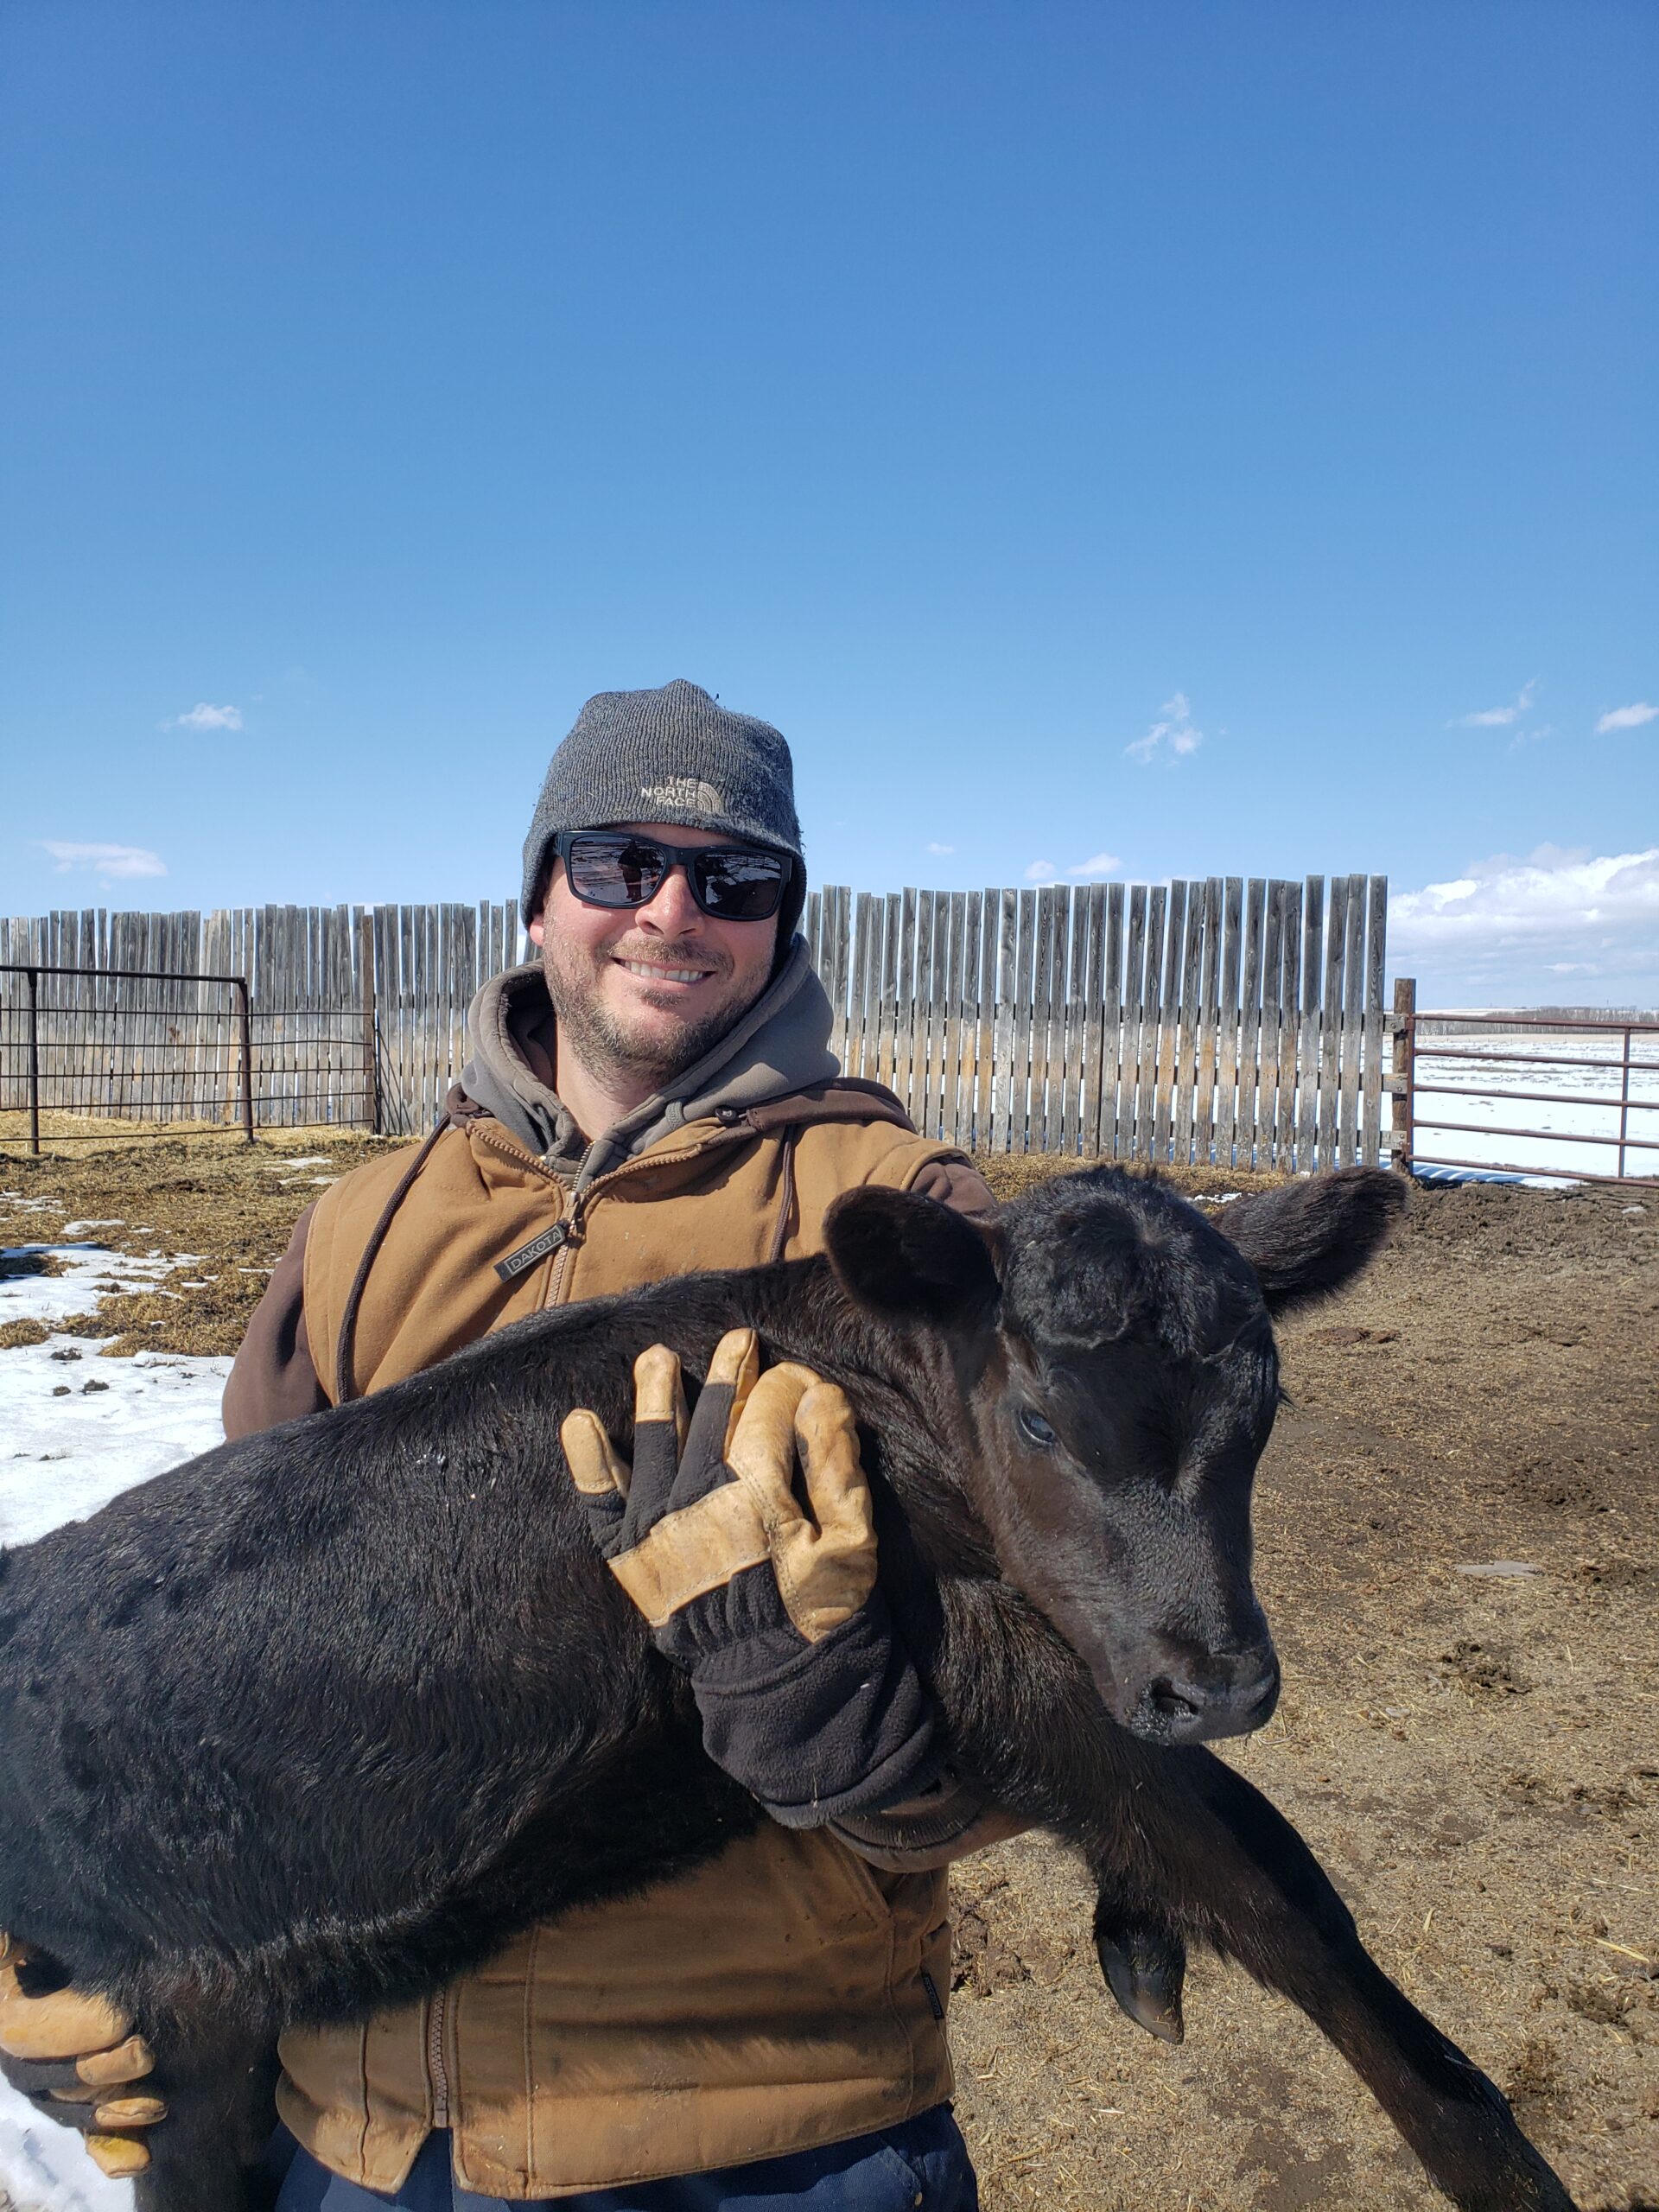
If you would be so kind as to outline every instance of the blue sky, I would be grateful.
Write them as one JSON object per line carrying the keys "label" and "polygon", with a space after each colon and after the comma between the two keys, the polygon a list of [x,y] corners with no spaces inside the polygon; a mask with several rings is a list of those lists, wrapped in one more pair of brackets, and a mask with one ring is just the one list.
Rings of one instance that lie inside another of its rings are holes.
{"label": "blue sky", "polygon": [[862,887],[1023,882],[1040,874],[1385,871],[1395,883],[1400,960],[1441,1003],[1512,996],[1659,1001],[1659,391],[1651,113],[1659,24],[1651,0],[9,0],[0,22],[0,416],[8,452],[0,497],[0,909],[505,895],[545,756],[591,690],[689,675],[791,736],[814,874]]}

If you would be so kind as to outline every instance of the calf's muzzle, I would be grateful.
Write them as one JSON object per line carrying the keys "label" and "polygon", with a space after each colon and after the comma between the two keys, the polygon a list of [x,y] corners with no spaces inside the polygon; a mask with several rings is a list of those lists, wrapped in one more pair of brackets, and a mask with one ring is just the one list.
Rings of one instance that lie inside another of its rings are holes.
{"label": "calf's muzzle", "polygon": [[1262,1642],[1239,1651],[1193,1656],[1190,1663],[1177,1663],[1144,1682],[1126,1723],[1141,1740],[1165,1745],[1197,1743],[1252,1732],[1270,1719],[1280,1696],[1280,1666],[1270,1643]]}

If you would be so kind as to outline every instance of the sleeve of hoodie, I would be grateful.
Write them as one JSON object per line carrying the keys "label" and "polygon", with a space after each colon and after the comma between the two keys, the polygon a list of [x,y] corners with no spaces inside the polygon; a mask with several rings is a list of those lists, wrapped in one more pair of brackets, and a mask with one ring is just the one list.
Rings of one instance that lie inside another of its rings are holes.
{"label": "sleeve of hoodie", "polygon": [[223,1397],[222,1417],[226,1438],[239,1438],[323,1408],[328,1402],[318,1378],[308,1342],[303,1306],[303,1255],[315,1205],[303,1211],[253,1316],[234,1360]]}
{"label": "sleeve of hoodie", "polygon": [[932,1159],[924,1165],[908,1187],[913,1192],[948,1205],[971,1220],[989,1222],[999,1211],[998,1205],[986,1183],[965,1157]]}

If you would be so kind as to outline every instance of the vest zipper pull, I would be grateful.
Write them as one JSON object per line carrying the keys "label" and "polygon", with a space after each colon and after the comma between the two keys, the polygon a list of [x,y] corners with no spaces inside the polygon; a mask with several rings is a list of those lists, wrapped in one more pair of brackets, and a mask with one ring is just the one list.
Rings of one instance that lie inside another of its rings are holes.
{"label": "vest zipper pull", "polygon": [[494,1272],[504,1283],[511,1284],[572,1237],[575,1224],[561,1221],[551,1224],[528,1243],[495,1264]]}

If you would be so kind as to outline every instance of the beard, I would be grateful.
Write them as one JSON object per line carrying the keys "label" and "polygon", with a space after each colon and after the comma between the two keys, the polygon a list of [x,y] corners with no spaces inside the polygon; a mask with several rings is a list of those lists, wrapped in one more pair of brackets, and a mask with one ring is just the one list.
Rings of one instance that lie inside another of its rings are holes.
{"label": "beard", "polygon": [[542,969],[562,1038],[595,1075],[650,1080],[657,1090],[707,1056],[766,988],[766,978],[753,988],[734,981],[734,964],[728,955],[703,944],[686,950],[683,961],[687,967],[713,967],[719,983],[711,1003],[692,1016],[660,1006],[656,1022],[632,1021],[604,1001],[602,971],[614,961],[634,957],[672,967],[677,948],[655,940],[634,948],[624,942],[598,955],[550,931],[542,948]]}

